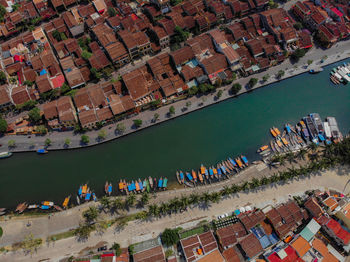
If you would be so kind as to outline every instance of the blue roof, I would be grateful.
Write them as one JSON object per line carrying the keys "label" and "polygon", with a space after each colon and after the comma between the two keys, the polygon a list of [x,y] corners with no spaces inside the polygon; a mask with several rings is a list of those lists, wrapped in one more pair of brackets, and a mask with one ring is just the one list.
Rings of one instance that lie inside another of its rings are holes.
{"label": "blue roof", "polygon": [[269,239],[265,234],[263,237],[259,239],[259,241],[261,245],[263,248],[264,249],[270,246],[271,244],[270,240]]}
{"label": "blue roof", "polygon": [[270,241],[272,245],[273,245],[279,242],[279,238],[273,233],[270,235],[268,235]]}
{"label": "blue roof", "polygon": [[241,213],[239,209],[236,209],[234,212],[235,215],[239,215]]}
{"label": "blue roof", "polygon": [[43,75],[47,74],[47,73],[46,69],[42,69],[44,70],[40,71],[40,76]]}

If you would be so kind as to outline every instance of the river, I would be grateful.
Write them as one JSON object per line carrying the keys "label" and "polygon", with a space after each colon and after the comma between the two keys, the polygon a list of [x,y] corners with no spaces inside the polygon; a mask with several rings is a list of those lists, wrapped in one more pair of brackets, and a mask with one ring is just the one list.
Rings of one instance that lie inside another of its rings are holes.
{"label": "river", "polygon": [[259,89],[247,94],[220,103],[127,136],[98,146],[82,149],[52,152],[40,156],[34,153],[16,153],[11,158],[0,161],[1,178],[0,189],[0,207],[12,207],[22,201],[30,203],[37,203],[44,200],[57,201],[60,205],[66,195],[75,194],[80,184],[88,182],[90,186],[98,195],[102,194],[104,184],[106,180],[111,181],[116,185],[120,178],[131,179],[153,176],[154,177],[167,176],[171,182],[175,180],[175,173],[177,169],[187,170],[199,168],[200,164],[211,165],[229,156],[233,156],[244,153],[250,161],[257,159],[256,149],[260,146],[267,143],[270,139],[269,128],[275,126],[281,129],[285,123],[295,124],[301,117],[312,112],[318,112],[323,119],[327,116],[335,116],[342,133],[350,131],[350,91],[349,86],[333,86],[329,79],[329,72],[334,65],[325,67],[325,71],[316,75],[303,74]]}

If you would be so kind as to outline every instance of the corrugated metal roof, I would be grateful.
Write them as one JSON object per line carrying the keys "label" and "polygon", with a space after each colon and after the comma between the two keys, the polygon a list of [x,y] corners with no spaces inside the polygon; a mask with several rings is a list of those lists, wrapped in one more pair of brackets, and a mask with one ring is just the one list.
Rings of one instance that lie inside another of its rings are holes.
{"label": "corrugated metal roof", "polygon": [[314,235],[310,230],[308,227],[305,227],[300,233],[300,234],[303,238],[309,242],[314,236]]}
{"label": "corrugated metal roof", "polygon": [[320,230],[321,226],[313,219],[308,223],[307,228],[314,234],[315,234]]}

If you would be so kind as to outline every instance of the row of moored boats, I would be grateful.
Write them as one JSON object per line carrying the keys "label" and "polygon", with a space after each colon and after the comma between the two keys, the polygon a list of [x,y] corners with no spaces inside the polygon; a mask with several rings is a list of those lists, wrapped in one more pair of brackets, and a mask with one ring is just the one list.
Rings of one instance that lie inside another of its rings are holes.
{"label": "row of moored boats", "polygon": [[341,84],[339,83],[348,84],[346,83],[350,82],[350,63],[343,63],[343,65],[337,67],[332,69],[330,75],[330,80],[335,84]]}
{"label": "row of moored boats", "polygon": [[202,164],[199,169],[196,171],[192,169],[190,172],[177,171],[176,176],[179,184],[183,184],[189,187],[193,187],[197,185],[216,182],[229,178],[229,176],[240,171],[249,165],[248,159],[244,155],[233,159],[231,157],[207,168]]}

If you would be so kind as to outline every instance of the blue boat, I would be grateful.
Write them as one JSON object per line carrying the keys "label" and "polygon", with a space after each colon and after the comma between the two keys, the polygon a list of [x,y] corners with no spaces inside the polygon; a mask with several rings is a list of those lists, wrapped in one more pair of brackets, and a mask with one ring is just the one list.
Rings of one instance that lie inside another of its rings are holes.
{"label": "blue boat", "polygon": [[78,195],[81,196],[82,194],[82,187],[81,185],[78,191]]}
{"label": "blue boat", "polygon": [[141,191],[143,190],[143,184],[140,180],[138,183]]}
{"label": "blue boat", "polygon": [[180,178],[182,182],[184,180],[184,176],[183,172],[180,172]]}
{"label": "blue boat", "polygon": [[214,173],[212,169],[210,167],[209,169],[209,173],[210,177],[213,177]]}
{"label": "blue boat", "polygon": [[222,176],[222,172],[220,168],[218,168],[217,171],[219,176]]}
{"label": "blue boat", "polygon": [[93,195],[93,199],[96,203],[97,200],[97,197],[96,197],[95,193],[91,194]]}
{"label": "blue boat", "polygon": [[88,201],[89,201],[91,197],[91,193],[86,193],[85,200]]}
{"label": "blue boat", "polygon": [[186,176],[188,180],[192,182],[193,178],[191,174],[190,173],[186,173]]}
{"label": "blue boat", "polygon": [[45,205],[41,205],[40,208],[44,210],[47,210],[51,207],[46,205]]}
{"label": "blue boat", "polygon": [[248,159],[243,155],[241,155],[241,158],[246,166],[248,166]]}
{"label": "blue boat", "polygon": [[167,183],[168,179],[165,177],[163,181],[163,183],[162,187],[165,188],[167,187]]}
{"label": "blue boat", "polygon": [[163,181],[162,176],[158,181],[158,188],[161,188],[163,184]]}
{"label": "blue boat", "polygon": [[128,187],[128,191],[131,192],[133,191],[132,186],[131,184],[126,187]]}
{"label": "blue boat", "polygon": [[37,152],[39,154],[44,154],[48,153],[48,151],[44,149],[38,149]]}
{"label": "blue boat", "polygon": [[229,158],[228,157],[229,161],[233,164],[231,165],[234,165],[236,168],[237,164],[233,159]]}
{"label": "blue boat", "polygon": [[291,133],[291,129],[289,125],[290,124],[286,124],[285,127],[288,134]]}
{"label": "blue boat", "polygon": [[209,174],[207,169],[205,169],[205,175],[207,179],[209,178]]}
{"label": "blue boat", "polygon": [[221,170],[222,170],[225,175],[227,172],[226,168],[222,165],[221,166]]}
{"label": "blue boat", "polygon": [[320,133],[319,135],[318,133],[318,137],[321,142],[324,142],[325,140],[324,136]]}
{"label": "blue boat", "polygon": [[108,187],[108,192],[109,194],[112,193],[112,187],[111,183]]}

